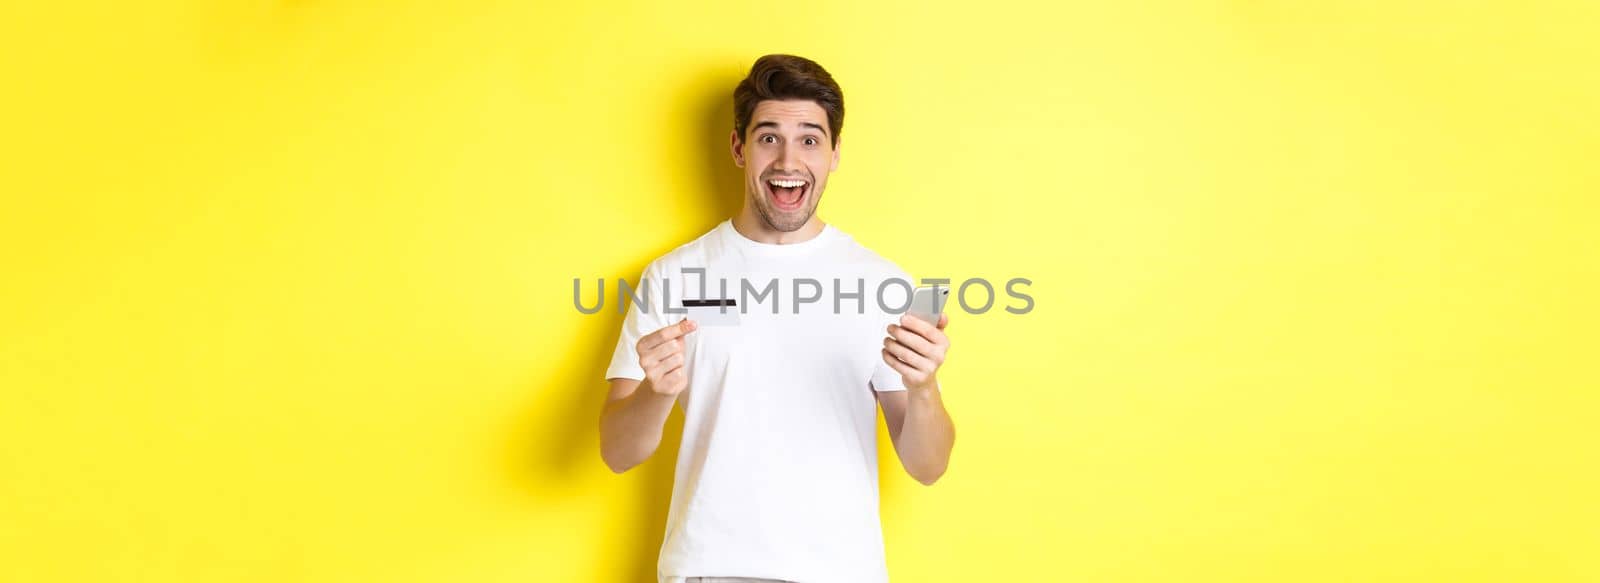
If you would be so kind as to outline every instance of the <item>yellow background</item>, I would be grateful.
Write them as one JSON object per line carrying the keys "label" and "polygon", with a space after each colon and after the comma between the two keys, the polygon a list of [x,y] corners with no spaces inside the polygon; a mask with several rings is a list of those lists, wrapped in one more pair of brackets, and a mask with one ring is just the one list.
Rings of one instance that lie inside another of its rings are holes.
{"label": "yellow background", "polygon": [[308,1],[5,4],[0,10],[0,194],[0,581],[649,581],[670,489],[671,451],[620,477],[599,461],[595,424],[620,315],[581,316],[571,305],[571,278],[636,278],[645,263],[734,212],[740,195],[725,148],[731,89],[757,55],[785,51],[815,58],[834,73],[848,97],[842,163],[823,199],[822,216],[917,276],[1032,278],[1033,314],[955,315],[945,397],[960,430],[950,473],[925,489],[884,458],[883,511],[890,568],[897,581],[1600,581],[1600,375],[1596,371],[1600,165],[1600,11],[1593,2],[1291,2],[1007,4],[727,3],[691,10],[672,4]]}

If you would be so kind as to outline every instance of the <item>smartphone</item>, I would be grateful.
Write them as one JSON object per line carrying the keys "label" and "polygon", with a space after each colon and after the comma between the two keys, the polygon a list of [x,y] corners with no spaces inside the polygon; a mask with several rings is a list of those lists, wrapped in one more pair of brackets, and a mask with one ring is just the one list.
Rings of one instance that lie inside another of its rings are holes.
{"label": "smartphone", "polygon": [[906,312],[931,324],[937,325],[941,314],[948,297],[949,289],[943,286],[937,287],[917,287],[913,294],[911,303]]}

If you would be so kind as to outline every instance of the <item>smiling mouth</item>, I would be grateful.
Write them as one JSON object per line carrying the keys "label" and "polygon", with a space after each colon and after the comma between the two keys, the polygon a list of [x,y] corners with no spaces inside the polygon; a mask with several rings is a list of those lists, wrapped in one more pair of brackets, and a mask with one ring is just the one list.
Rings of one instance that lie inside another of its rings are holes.
{"label": "smiling mouth", "polygon": [[797,210],[801,208],[811,185],[809,181],[802,179],[775,178],[767,180],[764,184],[769,196],[777,208],[787,211]]}

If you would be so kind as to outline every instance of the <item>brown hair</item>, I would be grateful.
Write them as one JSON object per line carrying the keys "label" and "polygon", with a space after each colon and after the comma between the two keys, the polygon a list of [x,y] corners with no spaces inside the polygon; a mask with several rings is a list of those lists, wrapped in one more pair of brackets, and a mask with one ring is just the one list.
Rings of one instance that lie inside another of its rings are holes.
{"label": "brown hair", "polygon": [[815,62],[799,56],[780,54],[768,54],[757,59],[746,78],[742,80],[734,90],[735,129],[743,140],[752,115],[759,101],[799,99],[815,101],[826,113],[832,145],[836,147],[842,127],[844,112],[842,91],[828,72]]}

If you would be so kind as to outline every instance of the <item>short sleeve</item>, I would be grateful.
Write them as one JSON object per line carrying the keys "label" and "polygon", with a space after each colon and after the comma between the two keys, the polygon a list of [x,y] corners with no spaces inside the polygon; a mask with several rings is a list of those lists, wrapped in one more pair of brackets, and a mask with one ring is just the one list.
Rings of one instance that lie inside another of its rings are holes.
{"label": "short sleeve", "polygon": [[[870,380],[870,386],[875,391],[882,392],[906,390],[901,375],[883,360],[881,353],[879,353],[874,370]],[[911,279],[909,274],[891,262],[887,262],[887,267],[882,276],[886,279],[897,278],[907,282],[913,289],[917,283]],[[880,315],[882,320],[878,330],[882,332],[888,325],[899,321],[899,314],[885,312]],[[899,300],[884,300],[892,303]],[[882,333],[880,337],[886,337],[887,333]]]}
{"label": "short sleeve", "polygon": [[[880,359],[880,362],[870,382],[871,388],[877,392],[903,391],[907,390],[899,373]],[[936,391],[942,393],[942,386],[936,379],[935,386]]]}
{"label": "short sleeve", "polygon": [[872,389],[878,392],[901,391],[906,390],[901,375],[891,367],[883,360],[880,354],[876,367],[870,381]]}
{"label": "short sleeve", "polygon": [[606,379],[624,378],[642,381],[646,377],[640,365],[635,347],[642,337],[669,324],[664,308],[664,299],[661,287],[663,281],[658,259],[646,267],[630,296],[624,295],[619,286],[615,301],[627,304],[627,310],[613,355],[605,374]]}

